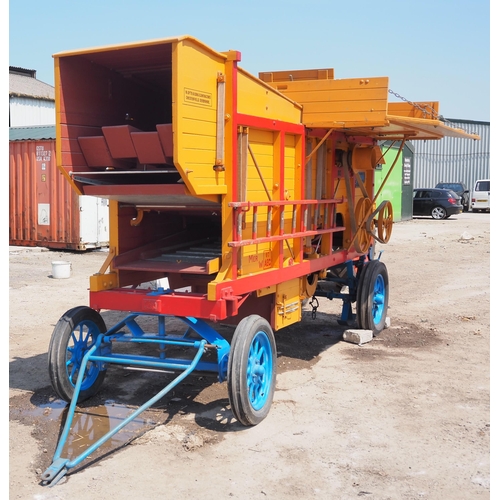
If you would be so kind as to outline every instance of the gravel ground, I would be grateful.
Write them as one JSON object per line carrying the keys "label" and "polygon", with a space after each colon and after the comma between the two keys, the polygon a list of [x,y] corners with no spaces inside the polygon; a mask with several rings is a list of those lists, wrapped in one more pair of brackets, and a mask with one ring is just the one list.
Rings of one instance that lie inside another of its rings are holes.
{"label": "gravel ground", "polygon": [[[13,499],[161,498],[184,499],[198,498],[347,499],[492,499],[490,480],[490,215],[466,213],[442,221],[420,218],[395,224],[391,241],[379,249],[388,268],[390,285],[390,326],[370,343],[360,346],[342,341],[343,328],[336,324],[342,304],[322,298],[316,319],[312,319],[310,307],[304,307],[303,321],[276,333],[278,356],[277,389],[270,415],[256,427],[244,428],[233,419],[229,406],[226,385],[204,375],[193,375],[156,404],[52,488],[40,485],[40,475],[51,462],[67,407],[54,396],[47,370],[47,352],[51,333],[60,316],[71,307],[88,304],[88,276],[98,271],[107,254],[97,251],[82,254],[39,249],[9,248],[9,497]],[[164,375],[136,373],[110,368],[101,391],[78,410],[67,453],[73,455],[167,383]],[[52,279],[50,263],[56,260],[71,261],[71,276],[67,279]],[[233,329],[220,327],[229,339]],[[117,319],[108,314],[105,321]]]}

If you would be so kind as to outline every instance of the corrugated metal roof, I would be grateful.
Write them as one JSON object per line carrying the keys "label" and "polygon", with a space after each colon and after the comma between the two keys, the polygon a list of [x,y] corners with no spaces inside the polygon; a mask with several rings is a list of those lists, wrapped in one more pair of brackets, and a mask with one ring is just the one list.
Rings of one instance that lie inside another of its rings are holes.
{"label": "corrugated metal roof", "polygon": [[9,73],[18,74],[31,77],[36,78],[36,70],[12,66],[9,66]]}
{"label": "corrugated metal roof", "polygon": [[10,73],[9,76],[9,96],[24,97],[29,97],[37,99],[55,100],[55,91],[54,87],[31,77]]}
{"label": "corrugated metal roof", "polygon": [[56,138],[55,125],[53,126],[39,126],[13,127],[9,128],[9,141],[34,140],[51,140]]}

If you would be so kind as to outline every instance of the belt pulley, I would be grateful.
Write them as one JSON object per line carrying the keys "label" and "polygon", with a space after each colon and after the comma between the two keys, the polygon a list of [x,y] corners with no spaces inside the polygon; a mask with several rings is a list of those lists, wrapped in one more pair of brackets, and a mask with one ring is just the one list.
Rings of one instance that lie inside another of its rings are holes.
{"label": "belt pulley", "polygon": [[375,221],[375,216],[377,216],[376,222],[377,228],[377,235],[372,233],[375,239],[381,243],[387,243],[390,239],[392,233],[393,221],[393,209],[392,204],[389,200],[385,200],[379,205],[367,221],[367,225],[370,221]]}
{"label": "belt pulley", "polygon": [[366,253],[369,249],[372,237],[377,241],[381,243],[387,243],[391,237],[393,222],[393,209],[390,201],[384,201],[373,211],[373,202],[368,198],[365,197],[358,200],[355,210],[356,230],[356,235],[354,243],[356,250],[360,253]]}

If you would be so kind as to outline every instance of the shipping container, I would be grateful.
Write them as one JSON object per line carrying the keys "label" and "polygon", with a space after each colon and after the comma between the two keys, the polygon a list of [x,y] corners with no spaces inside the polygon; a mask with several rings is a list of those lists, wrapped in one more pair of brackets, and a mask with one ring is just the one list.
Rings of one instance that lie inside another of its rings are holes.
{"label": "shipping container", "polygon": [[[55,249],[84,250],[109,246],[109,215],[108,200],[91,196],[80,196],[74,191],[56,166],[55,149],[55,139],[21,139],[9,141],[9,245],[20,246],[35,246]],[[11,129],[11,137],[33,137],[38,134],[47,137],[54,134],[36,132],[29,134],[28,127],[22,127],[22,131]],[[44,130],[55,127],[39,127]]]}

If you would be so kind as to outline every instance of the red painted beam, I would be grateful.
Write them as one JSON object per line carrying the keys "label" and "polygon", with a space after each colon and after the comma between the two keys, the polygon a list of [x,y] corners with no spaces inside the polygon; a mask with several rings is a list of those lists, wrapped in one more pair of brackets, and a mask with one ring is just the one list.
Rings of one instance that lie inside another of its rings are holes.
{"label": "red painted beam", "polygon": [[[222,320],[228,317],[227,300],[221,299],[214,301],[208,301],[206,295],[186,292],[175,292],[171,294],[155,294],[145,289],[137,289],[120,288],[116,289],[94,292],[90,292],[90,307],[97,310],[105,310],[126,311],[142,313],[159,314],[192,317],[211,320]],[[236,314],[238,307],[230,307],[232,315]],[[238,298],[233,296],[230,301],[232,305]]]}

